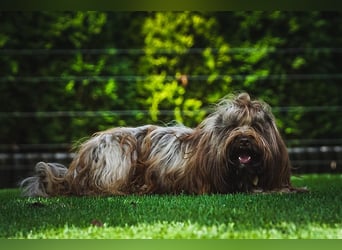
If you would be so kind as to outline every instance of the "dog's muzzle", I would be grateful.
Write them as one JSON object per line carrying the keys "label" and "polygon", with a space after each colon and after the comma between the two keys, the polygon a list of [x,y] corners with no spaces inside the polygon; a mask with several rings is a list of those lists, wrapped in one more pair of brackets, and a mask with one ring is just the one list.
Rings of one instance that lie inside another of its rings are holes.
{"label": "dog's muzzle", "polygon": [[249,171],[253,172],[257,171],[257,168],[260,167],[260,153],[253,138],[248,136],[238,136],[234,141],[232,147],[230,151],[229,158],[233,165],[239,168],[240,169],[248,168]]}
{"label": "dog's muzzle", "polygon": [[238,190],[242,191],[251,190],[257,187],[259,182],[259,175],[261,174],[262,162],[262,156],[261,149],[259,149],[255,140],[252,136],[244,135],[238,135],[233,141],[230,147],[229,152],[229,161],[235,170],[237,185]]}
{"label": "dog's muzzle", "polygon": [[240,165],[240,167],[245,167],[243,166],[247,165],[252,162],[253,154],[252,150],[251,149],[250,142],[248,138],[241,138],[238,143],[239,143],[239,149],[237,153],[237,155]]}

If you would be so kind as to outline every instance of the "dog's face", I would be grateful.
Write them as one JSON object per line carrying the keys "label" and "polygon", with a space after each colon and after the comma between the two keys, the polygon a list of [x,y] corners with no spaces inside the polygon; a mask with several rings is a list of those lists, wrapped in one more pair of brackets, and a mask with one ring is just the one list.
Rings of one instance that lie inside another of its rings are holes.
{"label": "dog's face", "polygon": [[265,189],[272,188],[274,176],[281,176],[283,171],[288,171],[289,164],[287,158],[287,154],[285,146],[280,136],[275,124],[275,120],[268,105],[260,101],[251,101],[248,95],[241,95],[233,101],[223,113],[221,109],[221,124],[225,126],[225,130],[221,130],[226,136],[225,144],[228,166],[234,177],[232,181],[235,185],[236,191],[249,191],[260,188]]}
{"label": "dog's face", "polygon": [[246,133],[247,129],[243,128],[236,131],[233,139],[228,149],[228,157],[229,161],[234,168],[238,170],[246,169],[246,171],[251,173],[251,174],[259,172],[261,168],[262,162],[262,150],[258,144],[256,140],[255,136],[251,135],[251,133]]}
{"label": "dog's face", "polygon": [[253,128],[246,126],[235,128],[231,133],[231,136],[229,137],[230,143],[228,144],[227,151],[228,164],[233,176],[231,182],[235,184],[234,190],[243,192],[248,191],[259,188],[259,179],[263,172],[265,168],[265,163],[264,161],[266,156],[265,149],[266,151],[263,141],[264,140]]}

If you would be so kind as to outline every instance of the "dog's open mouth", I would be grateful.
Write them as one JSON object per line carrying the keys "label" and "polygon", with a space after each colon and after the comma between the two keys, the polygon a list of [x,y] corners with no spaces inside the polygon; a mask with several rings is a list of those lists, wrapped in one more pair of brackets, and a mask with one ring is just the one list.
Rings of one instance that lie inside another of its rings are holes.
{"label": "dog's open mouth", "polygon": [[252,166],[253,166],[258,162],[258,158],[257,153],[252,151],[247,150],[243,150],[239,149],[235,154],[235,161],[239,166],[241,168]]}
{"label": "dog's open mouth", "polygon": [[260,166],[260,153],[253,140],[249,138],[241,137],[236,140],[233,144],[230,151],[229,156],[231,163],[241,169],[246,168],[250,169],[251,171],[255,171],[251,169],[253,169]]}
{"label": "dog's open mouth", "polygon": [[238,159],[241,165],[242,164],[249,164],[252,160],[252,156],[250,154],[246,153],[241,153],[238,157]]}

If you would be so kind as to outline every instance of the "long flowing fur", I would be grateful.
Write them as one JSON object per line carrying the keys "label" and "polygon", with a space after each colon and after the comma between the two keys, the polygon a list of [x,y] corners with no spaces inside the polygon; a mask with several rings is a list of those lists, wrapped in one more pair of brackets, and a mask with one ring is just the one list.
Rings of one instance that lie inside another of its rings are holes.
{"label": "long flowing fur", "polygon": [[269,106],[263,102],[251,99],[247,93],[242,93],[237,96],[224,99],[218,104],[215,112],[210,115],[197,127],[193,129],[182,126],[164,127],[149,125],[134,128],[120,127],[96,133],[93,137],[81,145],[69,168],[57,163],[47,163],[41,162],[36,165],[36,175],[23,180],[21,184],[24,194],[28,196],[89,195],[109,195],[163,193],[176,194],[182,193],[193,194],[218,193],[283,191],[287,192],[299,190],[292,187],[290,180],[291,166],[286,147],[279,133]]}

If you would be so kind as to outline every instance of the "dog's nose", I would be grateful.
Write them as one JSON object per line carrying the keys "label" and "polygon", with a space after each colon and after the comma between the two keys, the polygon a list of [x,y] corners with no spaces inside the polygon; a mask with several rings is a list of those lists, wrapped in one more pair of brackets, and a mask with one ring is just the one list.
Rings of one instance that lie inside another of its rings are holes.
{"label": "dog's nose", "polygon": [[250,144],[250,142],[248,138],[241,138],[240,141],[240,146],[243,147],[248,147]]}

